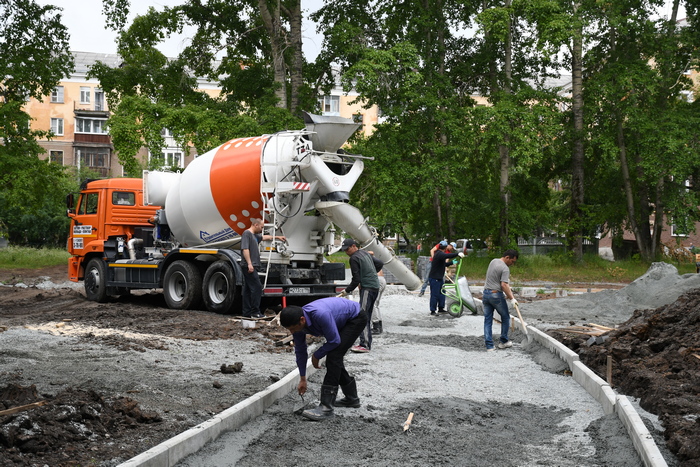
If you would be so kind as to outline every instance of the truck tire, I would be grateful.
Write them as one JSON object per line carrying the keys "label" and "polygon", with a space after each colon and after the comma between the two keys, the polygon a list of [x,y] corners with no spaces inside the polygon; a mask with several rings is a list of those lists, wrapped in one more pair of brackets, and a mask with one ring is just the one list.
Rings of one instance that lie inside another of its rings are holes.
{"label": "truck tire", "polygon": [[208,311],[216,313],[228,313],[232,309],[236,296],[237,290],[234,271],[230,263],[222,260],[211,264],[204,275],[202,294],[205,306]]}
{"label": "truck tire", "polygon": [[178,260],[169,265],[163,278],[163,292],[166,303],[170,309],[181,310],[195,309],[201,304],[202,288],[202,278],[199,269],[193,264],[187,261],[182,260]]}
{"label": "truck tire", "polygon": [[106,283],[107,279],[106,268],[105,262],[98,258],[93,258],[87,263],[87,267],[85,268],[84,285],[86,296],[89,300],[103,303],[107,300],[108,296]]}

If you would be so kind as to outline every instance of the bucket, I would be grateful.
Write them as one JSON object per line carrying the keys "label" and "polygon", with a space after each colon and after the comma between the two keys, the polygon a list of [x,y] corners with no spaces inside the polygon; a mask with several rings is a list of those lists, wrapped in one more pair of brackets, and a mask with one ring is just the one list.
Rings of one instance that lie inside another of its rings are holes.
{"label": "bucket", "polygon": [[256,327],[256,322],[253,320],[243,319],[241,320],[242,326],[243,328],[248,329],[255,329]]}

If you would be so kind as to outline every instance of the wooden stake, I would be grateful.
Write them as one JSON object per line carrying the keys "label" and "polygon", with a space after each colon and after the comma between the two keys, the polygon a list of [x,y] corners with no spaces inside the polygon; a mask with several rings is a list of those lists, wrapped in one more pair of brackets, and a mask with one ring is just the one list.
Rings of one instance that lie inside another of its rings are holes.
{"label": "wooden stake", "polygon": [[34,408],[42,406],[47,404],[47,401],[40,401],[31,404],[20,406],[15,407],[1,411],[0,412],[0,416],[10,415],[13,414],[33,409]]}
{"label": "wooden stake", "polygon": [[409,414],[407,419],[403,426],[403,431],[406,432],[410,427],[414,414],[413,412],[409,413]]}
{"label": "wooden stake", "polygon": [[607,358],[607,372],[606,370],[607,381],[611,388],[612,386],[613,388],[612,377],[612,356],[608,355]]}

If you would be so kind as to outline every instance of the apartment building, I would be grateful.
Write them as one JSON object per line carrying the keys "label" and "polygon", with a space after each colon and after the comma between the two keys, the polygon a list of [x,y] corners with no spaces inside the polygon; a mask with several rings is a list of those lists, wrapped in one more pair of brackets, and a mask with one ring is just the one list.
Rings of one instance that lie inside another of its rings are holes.
{"label": "apartment building", "polygon": [[104,93],[95,79],[87,79],[88,65],[100,60],[112,66],[117,64],[117,55],[75,52],[76,69],[73,75],[64,79],[56,86],[51,94],[42,100],[30,99],[24,108],[32,118],[32,129],[52,131],[54,135],[51,140],[43,140],[38,142],[46,151],[46,157],[52,161],[62,165],[88,168],[104,177],[123,176],[122,168],[114,154],[114,150],[106,125],[109,113]]}
{"label": "apartment building", "polygon": [[[39,140],[39,144],[46,150],[45,157],[58,164],[89,169],[102,177],[120,177],[125,174],[115,152],[106,122],[110,115],[105,95],[96,79],[87,77],[89,67],[98,60],[112,67],[119,66],[120,58],[117,54],[105,54],[82,52],[73,52],[75,60],[75,71],[71,76],[63,79],[54,89],[50,95],[41,100],[31,98],[24,108],[32,118],[32,129],[51,131],[54,136],[49,140]],[[166,167],[177,167],[184,168],[195,156],[194,151],[178,147],[168,130],[164,128],[163,133],[166,143],[162,156]],[[206,93],[217,94],[221,92],[209,83],[201,83]],[[147,162],[150,156],[148,150],[143,147],[138,156],[142,161]]]}

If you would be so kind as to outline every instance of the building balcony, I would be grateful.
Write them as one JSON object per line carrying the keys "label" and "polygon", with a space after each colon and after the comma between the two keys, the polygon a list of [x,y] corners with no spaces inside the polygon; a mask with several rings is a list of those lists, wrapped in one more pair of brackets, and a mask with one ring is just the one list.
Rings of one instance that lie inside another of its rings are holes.
{"label": "building balcony", "polygon": [[111,145],[111,136],[108,134],[98,134],[78,133],[74,133],[74,143],[99,143],[104,144]]}

